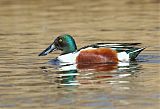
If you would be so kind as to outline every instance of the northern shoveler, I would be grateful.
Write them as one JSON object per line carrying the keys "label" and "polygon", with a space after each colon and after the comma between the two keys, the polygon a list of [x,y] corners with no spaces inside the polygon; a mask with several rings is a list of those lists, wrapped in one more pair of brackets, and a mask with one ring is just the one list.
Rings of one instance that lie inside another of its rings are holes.
{"label": "northern shoveler", "polygon": [[135,59],[141,51],[142,51],[146,48],[142,48],[136,47],[134,46],[141,44],[139,43],[98,43],[91,45],[86,46],[79,49],[78,50],[75,41],[72,36],[71,36],[67,34],[63,34],[65,35],[58,36],[54,41],[49,47],[39,54],[39,56],[43,56],[46,55],[51,52],[57,50],[61,50],[62,52],[62,54],[55,59],[59,61],[59,62],[69,64],[78,64],[82,63],[86,64],[109,63],[128,62]]}

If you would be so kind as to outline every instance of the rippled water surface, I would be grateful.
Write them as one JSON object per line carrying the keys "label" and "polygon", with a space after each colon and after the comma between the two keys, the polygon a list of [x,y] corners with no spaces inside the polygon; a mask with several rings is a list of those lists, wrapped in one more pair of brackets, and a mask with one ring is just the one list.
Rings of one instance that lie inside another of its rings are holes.
{"label": "rippled water surface", "polygon": [[[126,108],[135,109],[160,109],[159,99],[160,95],[159,90],[159,83],[160,57],[159,53],[160,47],[160,15],[160,5],[159,0],[89,0],[41,0],[1,0],[0,3],[0,108],[7,109],[13,108],[14,109],[73,109],[122,109]],[[131,62],[126,67],[110,65],[100,65],[95,67],[91,70],[86,69],[80,70],[75,69],[65,70],[52,65],[47,64],[48,61],[58,56],[60,52],[55,52],[44,57],[38,57],[38,54],[50,44],[56,36],[66,33],[73,35],[79,48],[86,45],[99,42],[141,42],[143,47],[147,47],[139,56],[136,62]]]}

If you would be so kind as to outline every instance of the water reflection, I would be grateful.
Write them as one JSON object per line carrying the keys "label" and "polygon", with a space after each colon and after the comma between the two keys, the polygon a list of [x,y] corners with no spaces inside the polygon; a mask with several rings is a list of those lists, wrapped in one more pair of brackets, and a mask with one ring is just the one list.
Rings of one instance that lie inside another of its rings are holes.
{"label": "water reflection", "polygon": [[45,66],[41,67],[43,71],[47,72],[51,72],[54,75],[56,74],[56,76],[54,76],[53,77],[55,83],[58,84],[58,87],[63,86],[76,86],[88,84],[93,83],[94,80],[94,83],[101,83],[102,81],[106,83],[112,83],[116,82],[116,79],[118,79],[126,77],[133,75],[140,70],[140,65],[135,61],[131,61],[133,62],[128,63],[110,64],[112,63],[102,64],[81,64],[65,65],[61,66],[53,65],[53,64],[49,66]]}
{"label": "water reflection", "polygon": [[80,84],[76,79],[76,77],[78,74],[77,70],[70,70],[66,71],[60,71],[56,81],[58,83],[61,85],[70,85],[68,86],[76,85],[80,85]]}

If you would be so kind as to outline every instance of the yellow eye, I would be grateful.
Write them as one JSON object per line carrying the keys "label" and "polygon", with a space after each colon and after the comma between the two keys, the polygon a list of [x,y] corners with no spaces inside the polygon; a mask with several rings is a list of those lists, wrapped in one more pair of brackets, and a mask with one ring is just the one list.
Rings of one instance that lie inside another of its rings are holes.
{"label": "yellow eye", "polygon": [[60,39],[59,38],[59,42],[62,42],[64,40]]}

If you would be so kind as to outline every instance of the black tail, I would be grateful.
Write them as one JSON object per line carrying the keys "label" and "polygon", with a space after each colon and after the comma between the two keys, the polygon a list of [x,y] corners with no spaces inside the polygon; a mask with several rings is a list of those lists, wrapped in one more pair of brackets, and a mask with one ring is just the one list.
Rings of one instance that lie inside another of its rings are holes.
{"label": "black tail", "polygon": [[130,60],[133,60],[137,57],[139,53],[145,49],[146,48],[135,48],[128,51],[128,52]]}

